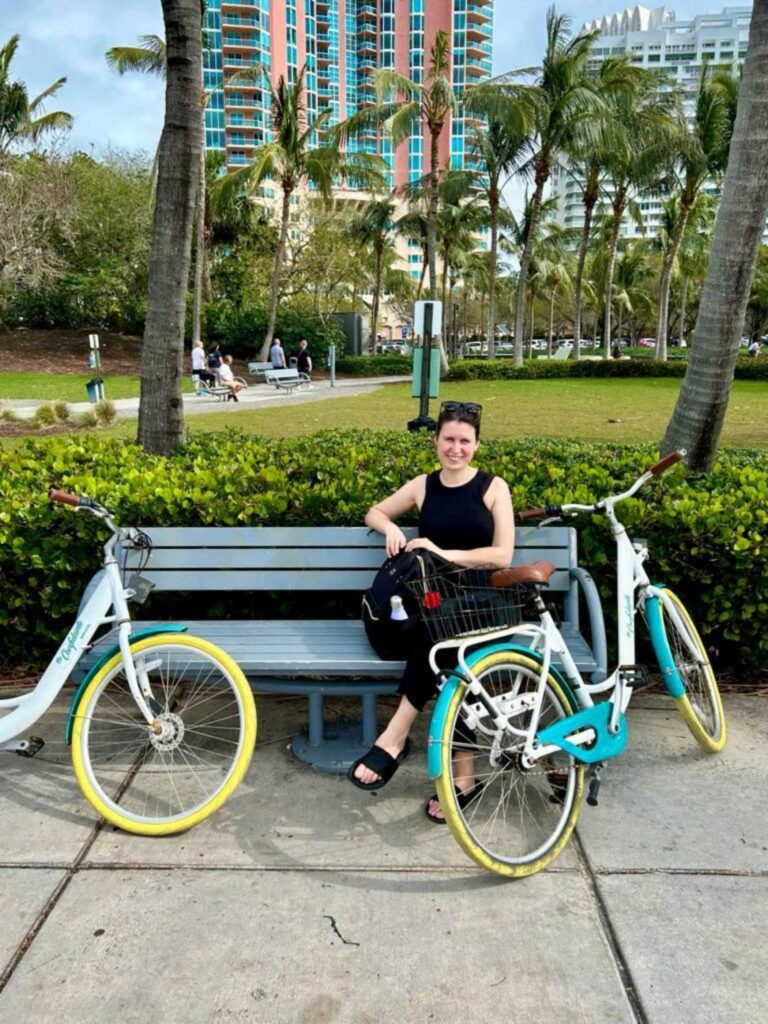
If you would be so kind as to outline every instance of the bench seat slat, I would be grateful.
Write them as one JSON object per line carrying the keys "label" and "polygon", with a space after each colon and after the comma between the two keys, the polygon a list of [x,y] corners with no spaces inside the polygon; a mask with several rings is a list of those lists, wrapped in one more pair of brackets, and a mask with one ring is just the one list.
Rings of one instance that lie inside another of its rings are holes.
{"label": "bench seat slat", "polygon": [[[206,570],[199,568],[192,570],[144,571],[143,575],[152,581],[158,590],[185,591],[237,591],[241,592],[266,591],[363,591],[370,586],[375,573],[370,570],[288,570]],[[560,570],[551,577],[549,587],[550,591],[567,591],[570,582],[568,573]]]}
{"label": "bench seat slat", "polygon": [[[225,622],[198,620],[185,623],[190,633],[207,639],[226,650],[238,663],[248,677],[281,675],[286,676],[327,675],[337,677],[400,678],[404,667],[404,662],[381,661],[369,645],[360,622],[356,620],[316,620],[312,621],[278,620],[268,621],[232,620]],[[580,671],[587,673],[595,669],[595,662],[588,644],[573,627],[563,624],[563,635]],[[110,634],[81,659],[77,670],[86,670],[101,651],[114,642],[114,634]],[[161,626],[162,622],[147,621],[134,623],[137,630],[150,626]],[[316,637],[318,632],[324,632],[330,642],[318,643]],[[190,653],[185,650],[184,663],[190,661]]]}
{"label": "bench seat slat", "polygon": [[[377,571],[384,559],[384,551],[379,549],[307,548],[208,548],[176,548],[154,549],[146,568],[148,573],[177,569],[200,571],[234,569],[301,570],[322,569],[339,570],[348,569]],[[546,558],[560,569],[567,569],[571,562],[567,549],[545,550],[518,550],[513,560],[514,566]],[[136,557],[127,560],[129,565],[139,564],[140,560]]]}

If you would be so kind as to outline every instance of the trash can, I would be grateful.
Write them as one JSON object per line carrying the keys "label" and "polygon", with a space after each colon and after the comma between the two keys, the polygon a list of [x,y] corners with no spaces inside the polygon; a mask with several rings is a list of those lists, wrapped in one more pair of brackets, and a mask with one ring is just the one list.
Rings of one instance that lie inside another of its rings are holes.
{"label": "trash can", "polygon": [[101,400],[103,396],[103,379],[99,378],[94,378],[86,383],[86,387],[87,397],[90,402],[95,403]]}
{"label": "trash can", "polygon": [[291,356],[288,361],[288,368],[292,369],[297,368],[298,362],[297,357]]}

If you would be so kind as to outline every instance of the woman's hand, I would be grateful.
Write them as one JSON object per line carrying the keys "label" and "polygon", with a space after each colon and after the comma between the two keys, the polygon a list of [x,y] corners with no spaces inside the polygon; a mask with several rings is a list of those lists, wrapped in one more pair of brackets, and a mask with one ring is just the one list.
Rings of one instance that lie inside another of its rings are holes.
{"label": "woman's hand", "polygon": [[401,529],[394,523],[389,523],[384,531],[387,557],[392,557],[408,546],[406,538]]}
{"label": "woman's hand", "polygon": [[439,555],[443,556],[443,551],[430,540],[426,538],[415,538],[406,544],[405,550],[409,552],[418,549],[425,549]]}

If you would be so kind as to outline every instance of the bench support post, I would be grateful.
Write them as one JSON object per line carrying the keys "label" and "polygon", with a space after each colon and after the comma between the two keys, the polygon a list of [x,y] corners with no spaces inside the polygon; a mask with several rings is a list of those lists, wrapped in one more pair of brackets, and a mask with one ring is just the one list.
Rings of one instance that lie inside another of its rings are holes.
{"label": "bench support post", "polygon": [[298,760],[320,772],[335,774],[342,774],[372,746],[378,733],[375,693],[362,693],[362,721],[337,720],[330,723],[324,722],[324,694],[309,694],[309,718],[307,732],[295,735],[291,742],[291,751]]}
{"label": "bench support post", "polygon": [[362,694],[362,742],[364,747],[368,748],[373,745],[378,733],[378,729],[376,699],[376,694],[370,693]]}

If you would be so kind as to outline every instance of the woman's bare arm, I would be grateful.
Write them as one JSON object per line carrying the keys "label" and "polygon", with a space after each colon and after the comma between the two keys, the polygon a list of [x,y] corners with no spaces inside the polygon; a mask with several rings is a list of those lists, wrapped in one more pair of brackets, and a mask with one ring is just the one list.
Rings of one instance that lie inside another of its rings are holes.
{"label": "woman's bare arm", "polygon": [[365,525],[385,535],[387,556],[391,556],[406,547],[407,541],[402,531],[397,525],[395,520],[419,505],[419,498],[423,493],[425,485],[425,474],[409,481],[390,496],[372,507],[365,516]]}

